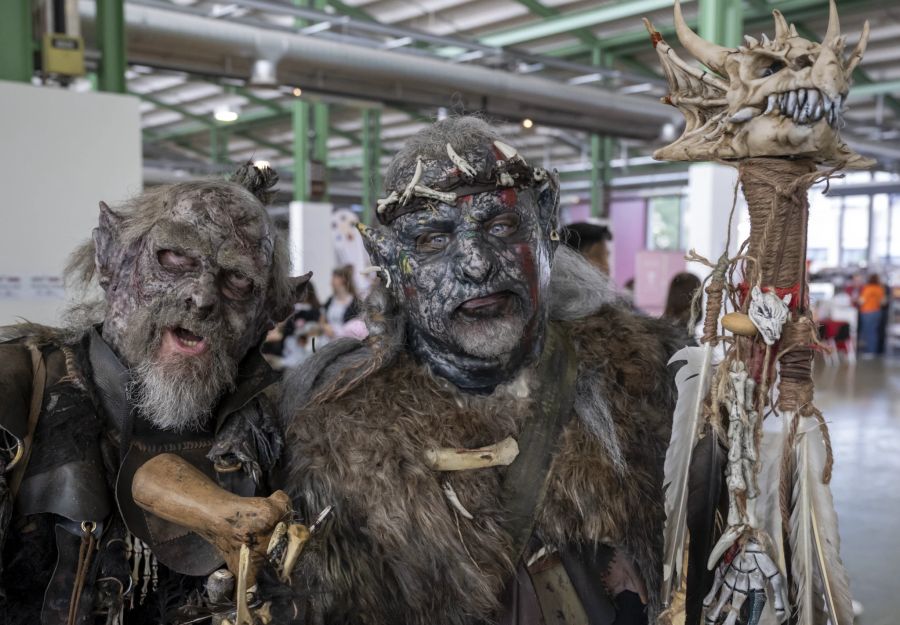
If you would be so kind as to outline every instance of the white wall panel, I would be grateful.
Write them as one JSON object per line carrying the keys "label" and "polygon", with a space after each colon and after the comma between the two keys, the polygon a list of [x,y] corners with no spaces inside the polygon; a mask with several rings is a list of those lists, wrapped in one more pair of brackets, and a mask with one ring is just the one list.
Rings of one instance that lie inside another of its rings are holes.
{"label": "white wall panel", "polygon": [[75,92],[0,81],[0,325],[12,323],[18,318],[49,324],[57,323],[63,299],[56,285],[69,254],[79,243],[89,238],[97,222],[99,200],[114,205],[141,191],[142,184],[141,132],[138,99],[130,96]]}

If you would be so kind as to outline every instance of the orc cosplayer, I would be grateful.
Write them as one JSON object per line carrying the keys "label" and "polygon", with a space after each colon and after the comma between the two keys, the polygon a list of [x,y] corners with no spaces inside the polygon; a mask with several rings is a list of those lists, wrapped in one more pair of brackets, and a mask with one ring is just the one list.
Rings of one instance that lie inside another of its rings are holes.
{"label": "orc cosplayer", "polygon": [[0,535],[3,539],[0,621],[8,624],[169,623],[176,609],[199,604],[204,579],[224,562],[220,551],[195,533],[149,513],[135,503],[131,479],[148,461],[165,452],[174,463],[193,467],[237,495],[268,494],[267,473],[280,453],[283,442],[264,392],[276,379],[256,349],[273,321],[288,315],[304,279],[288,278],[286,255],[261,201],[278,177],[247,165],[230,181],[189,182],[151,189],[114,210],[101,202],[99,224],[90,243],[74,255],[68,279],[102,286],[102,298],[73,307],[67,328],[54,329],[26,324],[3,329],[7,342],[0,344],[0,434],[4,443],[0,461]]}
{"label": "orc cosplayer", "polygon": [[385,178],[388,196],[377,204],[378,227],[360,229],[383,282],[366,301],[370,338],[333,342],[285,380],[281,408],[286,430],[283,482],[297,509],[308,521],[329,504],[336,507],[329,527],[308,545],[295,575],[294,587],[307,593],[315,622],[416,625],[494,623],[645,623],[659,611],[663,515],[662,466],[670,430],[675,388],[666,361],[688,339],[668,323],[637,315],[617,296],[606,278],[574,252],[558,245],[558,183],[555,174],[530,165],[483,120],[464,117],[439,121],[412,138],[394,158]]}

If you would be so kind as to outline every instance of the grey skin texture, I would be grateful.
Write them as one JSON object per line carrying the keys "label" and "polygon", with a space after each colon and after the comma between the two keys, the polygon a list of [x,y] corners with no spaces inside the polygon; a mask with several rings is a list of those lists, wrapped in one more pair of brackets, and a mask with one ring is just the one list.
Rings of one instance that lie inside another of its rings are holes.
{"label": "grey skin texture", "polygon": [[[402,215],[383,228],[362,230],[368,251],[377,264],[389,273],[395,297],[404,304],[408,317],[407,335],[412,350],[436,374],[471,392],[491,392],[497,385],[511,379],[519,369],[533,361],[542,348],[547,314],[545,302],[555,244],[549,235],[556,226],[559,188],[553,176],[540,187],[498,190],[460,197],[454,206],[434,201],[417,211]],[[449,158],[423,158],[422,184],[433,188],[458,170]],[[481,146],[460,153],[475,169],[486,173],[500,156],[487,139]],[[415,168],[415,161],[402,164],[403,172],[393,190],[402,193]],[[498,303],[467,310],[465,302],[502,293]]]}
{"label": "grey skin texture", "polygon": [[[275,242],[261,205],[249,194],[235,185],[220,184],[185,188],[166,195],[164,208],[143,236],[132,237],[122,219],[102,203],[99,227],[94,232],[97,271],[107,299],[107,311],[101,331],[104,337],[128,367],[138,371],[138,382],[148,388],[136,388],[138,400],[172,396],[163,388],[180,379],[186,387],[179,400],[195,404],[188,409],[169,406],[158,414],[170,420],[159,422],[152,414],[146,415],[160,427],[177,430],[202,424],[188,421],[206,415],[223,392],[232,386],[238,363],[264,333],[269,317],[266,310]],[[179,327],[203,338],[207,346],[205,352],[193,355],[178,352],[164,336]]]}

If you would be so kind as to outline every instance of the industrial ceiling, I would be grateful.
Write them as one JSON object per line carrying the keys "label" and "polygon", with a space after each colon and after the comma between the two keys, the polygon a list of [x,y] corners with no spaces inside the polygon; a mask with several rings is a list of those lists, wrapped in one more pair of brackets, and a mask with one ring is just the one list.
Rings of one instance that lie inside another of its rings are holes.
{"label": "industrial ceiling", "polygon": [[[440,115],[480,111],[500,121],[508,138],[528,159],[559,167],[568,190],[584,194],[590,185],[592,133],[616,138],[610,154],[614,184],[676,179],[671,165],[653,163],[648,153],[677,131],[678,112],[659,103],[665,84],[640,18],[646,16],[674,43],[671,0],[632,0],[613,2],[554,0],[310,0],[309,4],[279,0],[127,0],[125,18],[128,47],[127,91],[140,97],[149,182],[168,179],[178,171],[202,172],[249,159],[265,159],[282,171],[291,172],[294,135],[291,111],[296,98],[329,104],[327,151],[331,196],[358,202],[363,174],[363,110],[379,108],[381,167],[409,135]],[[839,5],[843,29],[851,49],[867,17],[872,25],[870,43],[852,94],[845,133],[858,150],[877,157],[885,170],[900,167],[900,5],[866,0],[843,0]],[[827,22],[826,0],[749,0],[743,4],[744,33],[772,32],[771,9],[778,8],[807,36],[822,36]],[[95,16],[94,1],[81,0],[79,7],[90,50]],[[696,23],[698,1],[682,0],[688,20]],[[252,76],[258,81],[274,80],[275,84],[264,88],[253,85]],[[223,113],[238,117],[232,122],[216,121]]]}

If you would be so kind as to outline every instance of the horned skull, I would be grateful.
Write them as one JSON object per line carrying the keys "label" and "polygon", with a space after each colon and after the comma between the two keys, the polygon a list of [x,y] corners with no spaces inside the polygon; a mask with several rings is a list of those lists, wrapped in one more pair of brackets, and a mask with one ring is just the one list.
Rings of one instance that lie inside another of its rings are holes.
{"label": "horned skull", "polygon": [[869,24],[865,23],[859,42],[848,59],[844,59],[845,37],[840,34],[840,24],[834,0],[830,0],[829,24],[823,42],[817,43],[803,38],[778,10],[774,10],[775,32],[773,40],[762,34],[761,41],[746,35],[746,46],[726,48],[702,39],[686,25],[680,3],[676,0],[674,10],[676,31],[681,44],[709,70],[693,67],[681,59],[645,19],[668,81],[670,92],[662,101],[680,108],[686,119],[686,126],[679,140],[653,153],[656,159],[686,161],[790,156],[813,158],[816,162],[856,168],[868,167],[873,163],[857,154],[842,141],[839,134],[851,75],[863,56],[869,36]]}

